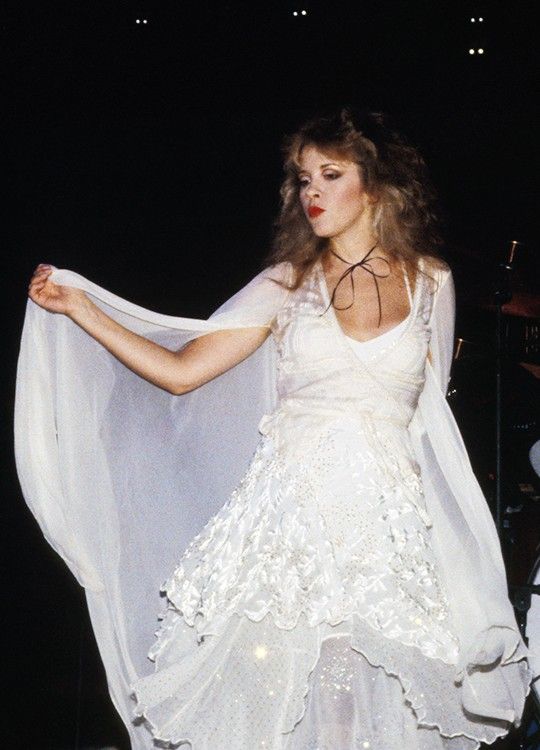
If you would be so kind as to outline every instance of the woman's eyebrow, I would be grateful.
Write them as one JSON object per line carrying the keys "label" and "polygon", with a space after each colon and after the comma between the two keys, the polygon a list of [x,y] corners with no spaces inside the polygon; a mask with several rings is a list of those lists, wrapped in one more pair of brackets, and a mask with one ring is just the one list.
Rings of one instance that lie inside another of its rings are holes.
{"label": "woman's eyebrow", "polygon": [[[321,164],[319,168],[322,169],[331,166],[339,166],[337,162],[335,162],[331,163]],[[299,169],[298,174],[302,174],[305,173],[309,174],[309,171],[307,170],[300,170]]]}

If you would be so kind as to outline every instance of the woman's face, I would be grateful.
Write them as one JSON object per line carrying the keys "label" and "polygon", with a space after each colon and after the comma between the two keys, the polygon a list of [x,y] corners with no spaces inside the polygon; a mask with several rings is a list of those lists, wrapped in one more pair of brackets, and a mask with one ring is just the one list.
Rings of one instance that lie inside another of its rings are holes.
{"label": "woman's face", "polygon": [[[315,234],[320,237],[338,237],[342,235],[354,233],[366,219],[371,208],[371,202],[363,187],[358,165],[354,162],[329,156],[320,151],[314,146],[305,146],[302,150],[299,161],[300,165],[298,177],[300,183],[299,196],[304,212]],[[316,208],[325,210],[317,212]]]}

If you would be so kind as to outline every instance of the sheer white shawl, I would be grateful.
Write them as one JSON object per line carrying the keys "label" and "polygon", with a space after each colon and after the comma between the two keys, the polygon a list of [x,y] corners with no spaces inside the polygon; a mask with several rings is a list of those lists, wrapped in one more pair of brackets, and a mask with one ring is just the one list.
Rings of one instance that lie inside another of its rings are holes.
{"label": "sheer white shawl", "polygon": [[[275,407],[275,347],[271,337],[245,361],[191,393],[175,397],[135,375],[67,317],[50,313],[28,300],[18,363],[15,412],[15,442],[17,470],[25,499],[47,539],[85,589],[90,616],[105,669],[112,700],[128,729],[133,749],[147,747],[147,729],[132,724],[128,685],[154,668],[146,655],[158,626],[157,615],[164,607],[158,588],[174,568],[188,542],[222,506],[244,472],[257,443],[260,417]],[[424,480],[428,510],[433,522],[433,541],[450,598],[453,620],[462,647],[455,678],[462,682],[463,706],[472,713],[516,722],[520,718],[528,683],[519,678],[516,663],[527,656],[507,594],[506,577],[497,534],[487,503],[474,476],[461,436],[445,398],[453,351],[454,291],[451,273],[441,273],[431,320],[431,364],[427,362],[426,381],[410,430]],[[283,265],[263,271],[206,320],[170,317],[134,305],[69,270],[53,270],[52,281],[84,289],[101,309],[124,326],[173,350],[191,339],[215,330],[269,325],[289,292],[268,278],[283,276]]]}

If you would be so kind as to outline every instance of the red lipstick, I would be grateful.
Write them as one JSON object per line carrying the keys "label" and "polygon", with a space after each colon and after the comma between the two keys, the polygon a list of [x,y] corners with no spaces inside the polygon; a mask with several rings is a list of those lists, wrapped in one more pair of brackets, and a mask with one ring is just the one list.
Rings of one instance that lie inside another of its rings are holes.
{"label": "red lipstick", "polygon": [[310,206],[308,210],[309,216],[313,218],[318,216],[326,210],[317,206]]}

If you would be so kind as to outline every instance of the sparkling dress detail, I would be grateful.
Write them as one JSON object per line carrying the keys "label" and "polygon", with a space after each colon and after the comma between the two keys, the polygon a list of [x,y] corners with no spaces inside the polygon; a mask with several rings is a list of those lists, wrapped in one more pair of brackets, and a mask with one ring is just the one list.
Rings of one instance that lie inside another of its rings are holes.
{"label": "sparkling dress detail", "polygon": [[276,314],[271,330],[277,347],[278,406],[259,421],[260,440],[247,471],[228,500],[192,541],[161,588],[167,599],[149,656],[155,663],[155,673],[137,679],[131,686],[137,704],[132,714],[149,728],[148,747],[191,747],[196,750],[472,750],[501,736],[504,723],[466,715],[454,680],[459,647],[431,543],[432,521],[425,505],[422,478],[407,430],[424,383],[432,298],[427,277],[418,272],[414,292],[405,273],[411,312],[399,325],[369,341],[359,342],[345,335],[331,306],[320,261]]}

